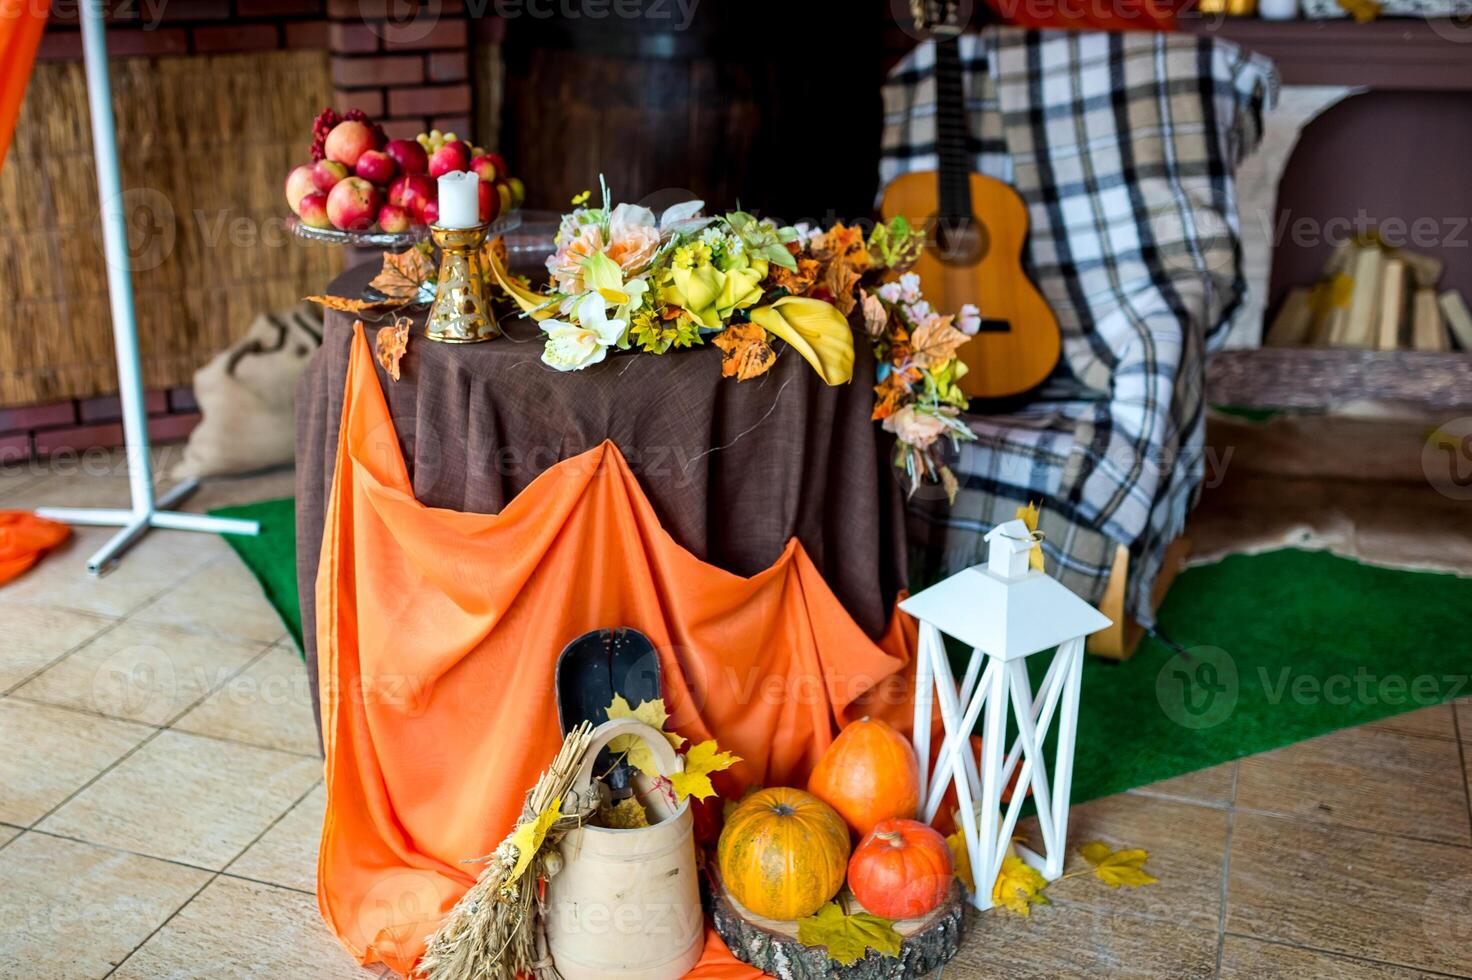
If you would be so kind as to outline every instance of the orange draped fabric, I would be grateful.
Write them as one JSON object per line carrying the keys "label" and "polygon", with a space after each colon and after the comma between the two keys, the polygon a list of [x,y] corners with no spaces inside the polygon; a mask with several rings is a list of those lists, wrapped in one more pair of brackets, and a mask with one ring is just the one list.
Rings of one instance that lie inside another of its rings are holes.
{"label": "orange draped fabric", "polygon": [[[611,442],[552,466],[495,516],[424,507],[415,498],[361,325],[350,358],[334,484],[329,500],[316,593],[328,805],[319,857],[318,898],[325,920],[357,958],[407,972],[422,953],[425,941],[480,869],[460,862],[488,854],[513,826],[524,796],[561,744],[553,684],[555,659],[566,643],[590,629],[623,625],[644,631],[659,651],[671,725],[693,741],[712,737],[745,760],[716,782],[726,796],[748,785],[800,785],[841,724],[867,713],[909,728],[914,630],[898,617],[881,646],[870,640],[846,614],[796,539],[767,570],[746,579],[699,561],[667,535],[619,450]],[[755,977],[712,934],[696,977]]]}
{"label": "orange draped fabric", "polygon": [[0,0],[0,166],[4,162],[18,117],[25,90],[32,71],[34,59],[48,15],[50,0]]}

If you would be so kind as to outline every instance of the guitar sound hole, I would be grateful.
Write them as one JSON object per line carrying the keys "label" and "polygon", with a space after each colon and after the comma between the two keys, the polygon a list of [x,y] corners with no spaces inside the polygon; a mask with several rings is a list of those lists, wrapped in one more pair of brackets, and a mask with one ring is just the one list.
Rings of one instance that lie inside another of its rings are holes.
{"label": "guitar sound hole", "polygon": [[991,243],[990,235],[984,223],[974,217],[961,219],[938,216],[930,218],[928,239],[932,253],[942,264],[967,266],[976,264],[983,260],[989,251]]}

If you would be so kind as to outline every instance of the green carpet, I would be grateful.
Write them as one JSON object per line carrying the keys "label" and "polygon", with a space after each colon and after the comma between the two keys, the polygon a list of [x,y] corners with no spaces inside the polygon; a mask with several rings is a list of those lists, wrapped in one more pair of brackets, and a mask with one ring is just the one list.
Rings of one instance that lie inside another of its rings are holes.
{"label": "green carpet", "polygon": [[260,533],[256,536],[222,535],[260,582],[268,600],[278,613],[296,644],[299,651],[303,649],[301,616],[298,596],[295,537],[295,498],[283,498],[257,503],[211,510],[214,515],[260,521]]}
{"label": "green carpet", "polygon": [[[1080,802],[1471,693],[1472,633],[1467,627],[1467,612],[1472,609],[1472,579],[1373,568],[1324,553],[1285,550],[1257,556],[1237,556],[1180,574],[1158,616],[1163,632],[1189,651],[1184,657],[1149,637],[1132,659],[1121,664],[1089,657],[1084,672],[1073,799]],[[226,538],[262,583],[268,597],[300,643],[301,630],[295,577],[294,500],[283,499],[214,512],[263,522],[258,538]],[[1033,681],[1040,680],[1045,658],[1039,657]]]}

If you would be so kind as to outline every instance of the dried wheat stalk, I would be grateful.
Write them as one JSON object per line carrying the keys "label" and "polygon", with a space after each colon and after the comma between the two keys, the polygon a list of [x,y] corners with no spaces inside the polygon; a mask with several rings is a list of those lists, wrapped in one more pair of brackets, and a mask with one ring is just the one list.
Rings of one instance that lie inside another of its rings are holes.
{"label": "dried wheat stalk", "polygon": [[[555,978],[557,972],[544,952],[537,894],[539,881],[558,870],[561,858],[555,846],[568,831],[582,824],[590,813],[590,808],[568,813],[550,827],[537,855],[523,875],[505,888],[502,883],[516,865],[518,854],[509,834],[489,857],[476,883],[458,902],[437,932],[429,938],[427,949],[415,973],[426,980],[515,980],[520,976]],[[557,756],[527,796],[518,826],[535,819],[567,794],[592,737],[592,726],[586,721],[568,733]]]}

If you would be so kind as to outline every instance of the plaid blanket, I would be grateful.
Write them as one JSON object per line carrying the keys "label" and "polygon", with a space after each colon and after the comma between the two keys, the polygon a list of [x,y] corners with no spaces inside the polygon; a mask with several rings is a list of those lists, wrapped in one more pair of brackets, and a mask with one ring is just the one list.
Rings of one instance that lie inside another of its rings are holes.
{"label": "plaid blanket", "polygon": [[[1154,625],[1150,594],[1166,547],[1181,532],[1203,476],[1205,356],[1224,339],[1231,315],[1244,296],[1233,169],[1259,141],[1262,113],[1277,95],[1272,64],[1227,42],[1181,34],[1076,32],[996,28],[960,38],[974,169],[1012,184],[1026,203],[1031,221],[1028,270],[1060,321],[1064,352],[1053,378],[1025,405],[967,419],[978,440],[962,445],[953,467],[962,485],[953,506],[939,492],[912,499],[909,522],[919,582],[983,560],[983,534],[1030,499],[1041,499],[1048,569],[1087,600],[1099,602],[1120,543],[1131,553],[1126,609],[1142,624]],[[910,170],[936,170],[934,45],[926,41],[900,62],[885,85],[881,183]]]}

